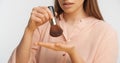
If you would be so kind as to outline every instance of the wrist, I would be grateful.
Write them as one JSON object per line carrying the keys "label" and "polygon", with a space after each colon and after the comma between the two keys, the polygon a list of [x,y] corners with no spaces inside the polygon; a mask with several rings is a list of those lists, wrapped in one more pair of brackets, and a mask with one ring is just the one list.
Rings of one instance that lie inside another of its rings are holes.
{"label": "wrist", "polygon": [[29,32],[34,32],[34,31],[37,27],[34,21],[29,20],[29,22],[26,28]]}
{"label": "wrist", "polygon": [[85,63],[83,59],[75,48],[71,50],[72,51],[68,53],[72,61],[72,63]]}
{"label": "wrist", "polygon": [[76,54],[76,50],[77,49],[73,48],[67,53],[70,55],[75,55]]}
{"label": "wrist", "polygon": [[30,27],[26,27],[25,32],[26,33],[28,33],[33,34],[34,30],[29,28]]}

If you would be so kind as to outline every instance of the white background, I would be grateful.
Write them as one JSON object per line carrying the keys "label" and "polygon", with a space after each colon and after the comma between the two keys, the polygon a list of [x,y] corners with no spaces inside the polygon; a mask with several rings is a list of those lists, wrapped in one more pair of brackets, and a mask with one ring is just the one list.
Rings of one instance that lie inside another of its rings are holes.
{"label": "white background", "polygon": [[[10,56],[15,47],[18,45],[21,39],[25,28],[29,19],[30,13],[32,8],[36,6],[44,6],[53,5],[53,0],[0,0],[0,63],[7,63]],[[100,7],[102,13],[105,19],[105,21],[107,21],[109,23],[118,31],[119,39],[120,40],[120,28],[119,30],[120,24],[120,1],[118,0],[98,0]],[[120,59],[119,57],[118,63],[120,63]],[[120,45],[120,41],[119,42],[119,47]]]}

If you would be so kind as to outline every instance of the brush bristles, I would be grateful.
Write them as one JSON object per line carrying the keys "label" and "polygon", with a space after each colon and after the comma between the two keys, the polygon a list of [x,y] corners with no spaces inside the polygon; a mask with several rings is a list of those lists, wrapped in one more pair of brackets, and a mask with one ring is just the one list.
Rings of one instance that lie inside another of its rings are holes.
{"label": "brush bristles", "polygon": [[[50,35],[54,37],[58,37],[58,36],[62,35],[63,31],[57,24],[55,18],[52,18],[50,23],[51,25],[50,31]],[[48,6],[48,7],[52,13],[53,15],[54,16],[55,16],[55,12],[53,6]]]}
{"label": "brush bristles", "polygon": [[50,35],[54,37],[58,37],[58,36],[62,35],[63,31],[58,25],[51,25],[50,31]]}

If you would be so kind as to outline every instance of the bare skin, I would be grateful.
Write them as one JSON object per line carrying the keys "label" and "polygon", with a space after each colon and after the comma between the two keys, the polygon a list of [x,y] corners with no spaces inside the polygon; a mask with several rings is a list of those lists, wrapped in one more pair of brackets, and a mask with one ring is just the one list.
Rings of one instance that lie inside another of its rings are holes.
{"label": "bare skin", "polygon": [[62,42],[56,43],[47,43],[43,42],[39,42],[37,43],[36,44],[36,45],[44,47],[57,51],[63,51],[68,53],[72,61],[72,63],[84,63],[84,60],[80,57],[79,56],[76,49],[74,45],[70,44],[60,43]]}
{"label": "bare skin", "polygon": [[17,46],[16,55],[16,63],[28,63],[28,62],[30,55],[30,48],[31,46],[33,33],[36,28],[37,30],[37,27],[47,22],[48,20],[49,22],[52,17],[52,14],[51,13],[47,7],[36,7],[34,8],[33,8],[29,22],[26,28],[22,39],[18,47]]}
{"label": "bare skin", "polygon": [[[28,63],[30,55],[30,48],[31,46],[33,33],[38,26],[40,26],[48,21],[51,21],[49,20],[53,17],[51,12],[50,11],[47,7],[37,7],[33,8],[30,19],[28,25],[25,30],[23,37],[18,47],[17,46],[16,57],[16,63]],[[63,15],[64,20],[65,18],[66,24],[67,22],[70,26],[73,25],[74,22],[82,18],[88,17],[87,16],[83,9],[83,4],[84,0],[58,0],[61,7],[64,10]],[[51,43],[37,42],[36,46],[40,46],[44,47],[58,51],[63,51],[68,53],[69,54],[72,61],[72,63],[85,63],[83,59],[79,56],[78,55],[77,51],[74,45],[69,44],[57,43]],[[73,3],[73,5],[69,8],[64,8],[67,6],[62,5],[65,3]]]}
{"label": "bare skin", "polygon": [[[72,24],[73,26],[75,22],[83,18],[84,18],[88,17],[83,8],[83,4],[84,0],[58,0],[59,3],[64,12],[63,13],[63,17],[68,25],[68,27],[69,25],[68,30],[70,26],[71,28]],[[37,42],[38,44],[36,45],[40,46],[55,50],[56,51],[63,51],[68,53],[72,61],[72,63],[85,63],[83,59],[83,57],[82,59],[80,55],[79,57],[76,47],[74,45],[61,43],[62,42],[56,43],[49,43],[41,42]],[[71,4],[73,5],[68,5]]]}

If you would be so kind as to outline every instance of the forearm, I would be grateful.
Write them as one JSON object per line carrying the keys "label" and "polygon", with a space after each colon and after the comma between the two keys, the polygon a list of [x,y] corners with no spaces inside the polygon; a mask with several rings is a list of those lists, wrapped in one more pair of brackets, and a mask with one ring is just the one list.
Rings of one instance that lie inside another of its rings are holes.
{"label": "forearm", "polygon": [[83,59],[84,58],[81,58],[76,50],[73,50],[73,51],[69,53],[72,63],[85,63]]}
{"label": "forearm", "polygon": [[28,62],[30,55],[30,48],[32,41],[31,43],[32,39],[33,31],[31,32],[30,30],[26,29],[23,37],[21,41],[21,42],[17,48],[16,53],[16,63],[28,63]]}

